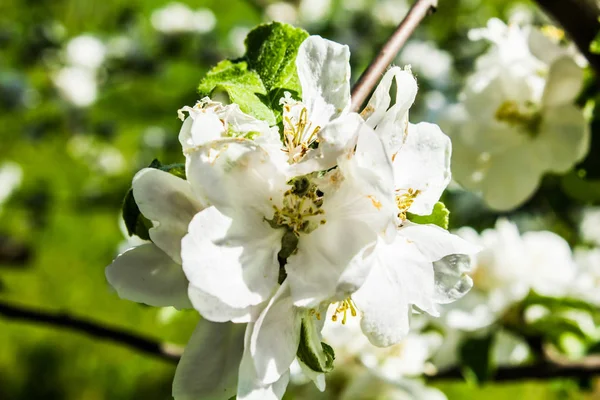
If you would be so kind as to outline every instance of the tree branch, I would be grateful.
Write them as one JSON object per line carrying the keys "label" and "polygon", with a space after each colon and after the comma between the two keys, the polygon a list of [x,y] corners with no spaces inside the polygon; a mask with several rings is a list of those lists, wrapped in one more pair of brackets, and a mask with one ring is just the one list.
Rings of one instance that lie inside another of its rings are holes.
{"label": "tree branch", "polygon": [[177,364],[181,354],[181,349],[177,346],[167,344],[117,328],[103,326],[95,322],[77,318],[64,313],[59,313],[36,310],[32,308],[12,305],[0,300],[0,315],[10,319],[19,320],[53,327],[64,328],[94,337],[111,341],[130,348],[134,350],[160,358]]}
{"label": "tree branch", "polygon": [[[93,337],[111,341],[138,351],[176,364],[181,356],[181,349],[177,346],[168,345],[152,339],[132,333],[124,331],[119,328],[103,326],[95,322],[78,318],[65,313],[61,313],[42,311],[27,307],[12,305],[0,300],[0,314],[6,318],[44,325],[56,328],[64,328]],[[552,361],[534,365],[507,367],[498,368],[492,376],[489,381],[498,382],[532,380],[541,380],[559,378],[585,378],[600,375],[600,357],[589,357],[580,361],[574,362],[569,360],[552,358]],[[426,377],[429,381],[452,380],[459,380],[464,378],[460,366],[441,371],[435,375]]]}
{"label": "tree branch", "polygon": [[600,55],[591,53],[590,50],[590,44],[599,32],[600,28],[600,24],[598,20],[600,16],[600,5],[594,0],[536,0],[540,7],[551,16],[554,20],[560,24],[579,49],[585,56],[597,74],[600,74]]}
{"label": "tree branch", "polygon": [[[600,374],[600,363],[592,363],[585,360],[580,362],[560,363],[544,363],[531,365],[504,367],[497,368],[488,381],[495,382],[519,381],[528,380],[545,380],[557,378],[589,378]],[[456,367],[441,371],[438,374],[427,377],[428,381],[452,380],[463,379],[463,374],[461,368]]]}
{"label": "tree branch", "polygon": [[417,0],[416,2],[381,49],[379,53],[366,69],[352,89],[351,106],[351,111],[357,111],[365,101],[376,85],[385,71],[392,62],[401,48],[420,23],[428,14],[436,9],[439,0]]}

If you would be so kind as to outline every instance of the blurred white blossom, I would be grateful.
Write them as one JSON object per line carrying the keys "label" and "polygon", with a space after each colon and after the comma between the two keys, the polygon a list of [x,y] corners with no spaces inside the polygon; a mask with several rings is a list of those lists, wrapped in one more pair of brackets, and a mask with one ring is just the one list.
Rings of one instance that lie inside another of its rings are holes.
{"label": "blurred white blossom", "polygon": [[2,206],[18,188],[21,185],[23,174],[22,168],[16,162],[7,161],[0,164],[0,213],[2,210]]}
{"label": "blurred white blossom", "polygon": [[374,4],[371,7],[371,12],[373,16],[381,25],[388,26],[395,26],[399,24],[405,16],[409,8],[409,4],[404,0],[376,0]]}
{"label": "blurred white blossom", "polygon": [[600,247],[600,207],[587,207],[582,210],[581,221],[579,228],[579,232],[583,240]]}
{"label": "blurred white blossom", "polygon": [[474,284],[473,290],[461,299],[445,307],[444,320],[449,327],[471,331],[486,327],[497,321],[508,307],[526,297],[531,289],[542,295],[559,296],[567,294],[575,276],[576,267],[569,245],[563,238],[549,231],[527,232],[521,235],[515,225],[507,220],[501,219],[497,221],[495,229],[486,229],[479,235],[472,229],[467,227],[459,229],[456,233],[469,241],[481,245],[484,249],[472,258],[472,276]]}
{"label": "blurred white blossom", "polygon": [[571,169],[576,162],[586,155],[589,145],[589,127],[582,110],[573,104],[583,85],[583,72],[571,49],[560,45],[556,39],[560,32],[557,28],[546,28],[543,32],[530,26],[522,28],[515,24],[505,25],[501,20],[491,19],[487,27],[470,31],[468,36],[473,40],[487,39],[491,44],[490,49],[476,60],[476,70],[469,78],[460,98],[461,103],[449,108],[442,125],[453,139],[455,154],[453,168],[455,179],[469,190],[481,192],[486,203],[494,209],[509,210],[523,203],[535,192],[544,173],[551,172],[562,174]]}
{"label": "blurred white blossom", "polygon": [[98,91],[96,73],[86,68],[73,66],[68,66],[60,69],[53,77],[53,81],[60,93],[66,100],[79,107],[85,107],[90,105],[96,101]]}
{"label": "blurred white blossom", "polygon": [[430,41],[410,40],[404,47],[398,58],[402,64],[410,64],[413,71],[417,77],[422,76],[427,79],[434,81],[439,84],[444,84],[448,81],[452,66],[452,58],[449,52],[439,49],[434,42]]}
{"label": "blurred white blossom", "polygon": [[105,59],[106,53],[106,48],[101,40],[91,35],[81,35],[72,39],[67,43],[66,50],[66,60],[69,65],[87,68],[91,70],[95,70],[101,66]]}
{"label": "blurred white blossom", "polygon": [[242,26],[237,26],[232,28],[228,34],[228,40],[233,50],[234,56],[240,56],[244,54],[245,50],[245,39],[248,34],[250,30],[248,27]]}
{"label": "blurred white blossom", "polygon": [[92,169],[100,173],[110,176],[118,175],[123,172],[126,166],[125,159],[119,150],[111,145],[99,142],[96,138],[88,135],[76,135],[71,138],[67,144],[67,150],[72,157],[85,163]]}
{"label": "blurred white blossom", "polygon": [[155,10],[151,16],[151,20],[153,27],[157,30],[166,34],[173,34],[193,32],[200,33],[207,33],[213,30],[216,26],[217,20],[214,14],[211,10],[205,8],[193,10],[183,3],[173,2],[160,9]]}
{"label": "blurred white blossom", "polygon": [[98,94],[98,70],[102,65],[106,59],[107,51],[106,47],[101,40],[91,35],[82,35],[74,38],[69,41],[66,46],[64,59],[65,65],[51,75],[54,84],[62,97],[77,107],[86,107],[95,102]]}
{"label": "blurred white blossom", "polygon": [[297,21],[297,11],[295,7],[291,4],[286,2],[275,2],[268,5],[265,10],[265,15],[268,20],[283,22],[292,24]]}

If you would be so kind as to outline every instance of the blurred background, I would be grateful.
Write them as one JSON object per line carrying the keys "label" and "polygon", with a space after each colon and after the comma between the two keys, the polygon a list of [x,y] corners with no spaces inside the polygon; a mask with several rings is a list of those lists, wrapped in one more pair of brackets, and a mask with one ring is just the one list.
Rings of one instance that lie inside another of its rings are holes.
{"label": "blurred background", "polygon": [[[199,100],[195,88],[205,73],[218,61],[243,55],[243,40],[251,27],[269,20],[289,22],[350,47],[354,82],[404,15],[410,5],[404,0],[306,0],[288,1],[250,0],[205,0],[172,2],[159,0],[1,0],[0,5],[0,301],[84,318],[184,346],[198,318],[195,312],[152,308],[119,299],[106,283],[104,269],[119,252],[129,246],[120,218],[121,203],[135,172],[157,158],[166,164],[183,161],[177,135],[181,124],[176,110]],[[0,317],[0,399],[17,400],[169,399],[175,365],[122,346],[58,327]],[[411,64],[421,88],[411,115],[412,121],[437,121],[447,105],[455,101],[477,58],[486,48],[486,43],[468,41],[468,30],[484,26],[491,17],[543,25],[549,21],[532,2],[511,0],[440,0],[439,10],[421,25],[397,58],[397,65]],[[547,175],[535,195],[515,211],[498,213],[488,208],[476,195],[460,190],[451,191],[445,200],[452,212],[451,229],[470,225],[478,231],[492,227],[499,215],[508,216],[523,230],[545,229],[558,233],[573,246],[578,240],[583,207],[600,200],[598,188],[593,199],[585,196],[592,191],[580,181],[566,182],[562,177]],[[594,380],[563,378],[479,384],[458,379],[430,382],[450,399],[502,399],[509,398],[582,399],[600,398]],[[288,391],[287,399],[315,398],[316,394],[301,385]],[[576,170],[589,174],[594,172],[594,156],[587,156]],[[327,393],[333,400],[341,392],[334,382]],[[570,197],[563,188],[568,183],[577,188]],[[362,399],[387,398],[365,393]]]}

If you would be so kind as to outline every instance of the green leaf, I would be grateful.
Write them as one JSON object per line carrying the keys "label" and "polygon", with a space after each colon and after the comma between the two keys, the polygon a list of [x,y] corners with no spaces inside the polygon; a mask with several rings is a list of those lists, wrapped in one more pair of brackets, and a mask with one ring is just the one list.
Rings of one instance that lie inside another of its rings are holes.
{"label": "green leaf", "polygon": [[478,383],[482,383],[486,381],[492,376],[493,368],[491,361],[491,352],[493,335],[489,335],[481,338],[470,338],[463,343],[459,349],[460,359],[465,371],[463,372],[466,378],[472,378]]}
{"label": "green leaf", "polygon": [[430,215],[425,215],[425,216],[409,213],[407,213],[407,217],[411,222],[419,224],[433,224],[438,226],[444,229],[448,229],[449,223],[449,219],[450,211],[446,208],[445,204],[441,202],[437,202],[434,206],[433,211]]}
{"label": "green leaf", "polygon": [[559,311],[568,311],[569,309],[573,309],[590,312],[591,314],[600,312],[600,310],[595,306],[589,303],[579,299],[566,297],[553,297],[540,295],[533,291],[531,291],[523,302],[523,307],[527,307],[533,305],[541,305],[547,307],[553,314]]}
{"label": "green leaf", "polygon": [[[150,240],[149,233],[149,229],[153,226],[152,222],[141,213],[133,195],[133,190],[130,188],[125,196],[122,207],[122,216],[129,236],[135,235],[144,240]],[[182,179],[186,179],[185,166],[184,164],[178,164],[162,165],[159,160],[154,159],[148,167],[162,170]]]}
{"label": "green leaf", "polygon": [[146,240],[150,240],[148,231],[152,226],[152,222],[141,214],[133,196],[133,190],[129,189],[124,199],[122,209],[122,217],[125,223],[129,236],[136,235],[142,239]]}
{"label": "green leaf", "polygon": [[298,359],[315,372],[324,373],[330,372],[333,368],[333,363],[335,359],[335,355],[333,349],[327,344],[320,341],[320,337],[312,317],[310,315],[302,319],[300,341],[297,353]]}
{"label": "green leaf", "polygon": [[233,103],[237,103],[243,111],[272,125],[276,124],[281,117],[281,107],[278,102],[286,90],[298,97],[301,91],[295,64],[296,57],[300,44],[309,36],[306,31],[282,23],[275,22],[258,26],[249,33],[246,39],[246,54],[238,60],[227,60],[221,62],[211,70],[201,82],[198,89],[201,96],[210,96],[215,89],[225,90]]}

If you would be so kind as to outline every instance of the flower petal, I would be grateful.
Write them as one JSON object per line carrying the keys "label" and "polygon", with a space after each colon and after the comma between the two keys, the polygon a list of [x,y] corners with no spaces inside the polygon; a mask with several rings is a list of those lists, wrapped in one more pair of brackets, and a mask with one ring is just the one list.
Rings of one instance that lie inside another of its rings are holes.
{"label": "flower petal", "polygon": [[471,244],[460,237],[449,232],[437,226],[429,224],[427,225],[422,225],[406,222],[399,230],[400,235],[412,242],[429,262],[437,261],[451,254],[464,254],[469,255],[479,252],[480,248]]}
{"label": "flower petal", "polygon": [[286,266],[287,278],[295,305],[305,307],[316,307],[320,302],[330,299],[341,300],[359,288],[366,278],[370,267],[370,262],[367,256],[377,238],[377,234],[370,229],[365,223],[349,219],[342,220],[330,220],[309,234],[301,237],[297,248],[297,252],[288,258]]}
{"label": "flower petal", "polygon": [[157,307],[173,306],[179,309],[184,308],[190,308],[191,305],[187,295],[188,282],[180,265],[175,262],[165,253],[154,244],[149,243],[131,249],[121,254],[105,269],[106,277],[109,283],[117,292],[119,297]]}
{"label": "flower petal", "polygon": [[203,194],[211,204],[227,215],[233,215],[239,210],[249,211],[254,209],[258,213],[268,218],[273,214],[272,203],[283,196],[286,180],[285,171],[286,165],[278,164],[266,150],[252,141],[244,139],[224,139],[219,141],[209,143],[188,153],[186,168],[188,180],[195,192]]}
{"label": "flower petal", "polygon": [[[392,67],[386,72],[361,115],[366,121],[368,125],[375,129],[378,134],[383,140],[390,152],[396,152],[402,145],[406,137],[408,120],[408,111],[414,102],[417,92],[417,84],[415,78],[409,70],[403,70],[398,67]],[[395,101],[393,106],[390,107],[391,102],[390,89],[394,80],[396,85]]]}
{"label": "flower petal", "polygon": [[535,158],[541,156],[530,146],[523,145],[504,152],[492,155],[479,185],[485,201],[492,209],[506,211],[513,209],[520,205],[533,195],[539,186],[542,175],[546,167],[545,162]]}
{"label": "flower petal", "polygon": [[188,225],[195,214],[204,208],[194,195],[188,182],[169,173],[158,169],[146,168],[138,172],[133,179],[132,185],[134,198],[142,214],[150,220],[158,222],[158,226],[155,226],[149,230],[150,239],[177,263],[181,265],[181,240],[187,232]]}
{"label": "flower petal", "polygon": [[319,36],[310,36],[300,46],[296,60],[298,75],[301,84],[303,101],[307,108],[309,118],[312,123],[323,127],[332,119],[347,110],[350,104],[350,66],[349,62],[350,54],[348,46],[339,44],[325,39]]}
{"label": "flower petal", "polygon": [[255,323],[250,342],[250,350],[257,376],[260,381],[266,384],[270,384],[279,380],[289,369],[296,356],[299,344],[301,319],[296,309],[293,305],[289,287],[286,279],[277,292],[263,311]]}
{"label": "flower petal", "polygon": [[242,308],[235,308],[230,306],[223,302],[217,297],[211,295],[194,286],[189,285],[188,292],[189,299],[194,308],[206,319],[213,322],[225,322],[230,321],[236,323],[245,323],[255,321],[264,306],[264,303],[254,306],[249,306]]}
{"label": "flower petal", "polygon": [[317,171],[327,170],[335,166],[339,157],[346,154],[353,152],[356,145],[359,134],[362,130],[370,129],[362,120],[358,114],[351,113],[342,116],[334,120],[318,132],[318,148],[309,150],[299,163],[292,165],[293,175],[302,175]]}
{"label": "flower petal", "polygon": [[205,110],[189,107],[184,107],[190,114],[184,122],[180,130],[179,136],[179,140],[182,146],[184,152],[207,143],[224,137],[226,132],[224,125],[216,113],[211,110]]}
{"label": "flower petal", "polygon": [[244,354],[239,369],[239,378],[237,395],[237,399],[242,400],[280,400],[283,396],[288,385],[290,376],[289,371],[285,371],[277,381],[273,383],[266,384],[261,381],[257,375],[251,351],[251,340],[254,330],[254,324],[250,322],[247,326],[244,342]]}
{"label": "flower petal", "polygon": [[409,210],[414,214],[427,215],[431,213],[435,204],[440,198],[451,178],[450,163],[452,149],[450,140],[440,129],[437,125],[428,123],[420,123],[416,125],[410,124],[408,136],[405,144],[395,156],[393,163],[395,183],[396,189],[401,191],[412,189],[419,192]]}
{"label": "flower petal", "polygon": [[551,64],[547,80],[542,99],[542,103],[544,107],[551,107],[572,104],[583,88],[584,78],[583,69],[577,65],[575,61],[569,56],[565,56],[559,58]]}
{"label": "flower petal", "polygon": [[433,265],[421,255],[417,248],[398,235],[393,243],[388,244],[380,240],[375,250],[376,260],[365,283],[352,297],[362,315],[361,328],[372,344],[381,347],[386,347],[399,342],[408,332],[412,304],[435,314],[435,310],[432,303],[433,291]]}
{"label": "flower petal", "polygon": [[[210,207],[197,214],[190,224],[188,233],[182,241],[182,249],[183,269],[191,284],[202,291],[217,298],[222,302],[234,308],[243,308],[261,303],[269,298],[277,286],[279,267],[277,255],[280,249],[283,230],[272,229],[262,217],[249,211],[231,218],[222,214],[214,207]],[[202,301],[198,297],[195,301]]]}
{"label": "flower petal", "polygon": [[203,320],[198,323],[187,345],[185,351],[177,367],[173,383],[173,396],[175,400],[194,400],[198,399],[215,400],[227,399],[235,395],[238,368],[243,352],[243,337],[245,326],[231,323],[216,323]]}
{"label": "flower petal", "polygon": [[590,145],[590,126],[588,122],[585,118],[582,110],[573,105],[565,105],[547,109],[542,118],[542,123],[540,127],[540,133],[537,142],[540,153],[544,155],[548,171],[560,173],[564,173],[571,169],[573,165],[587,155]]}

